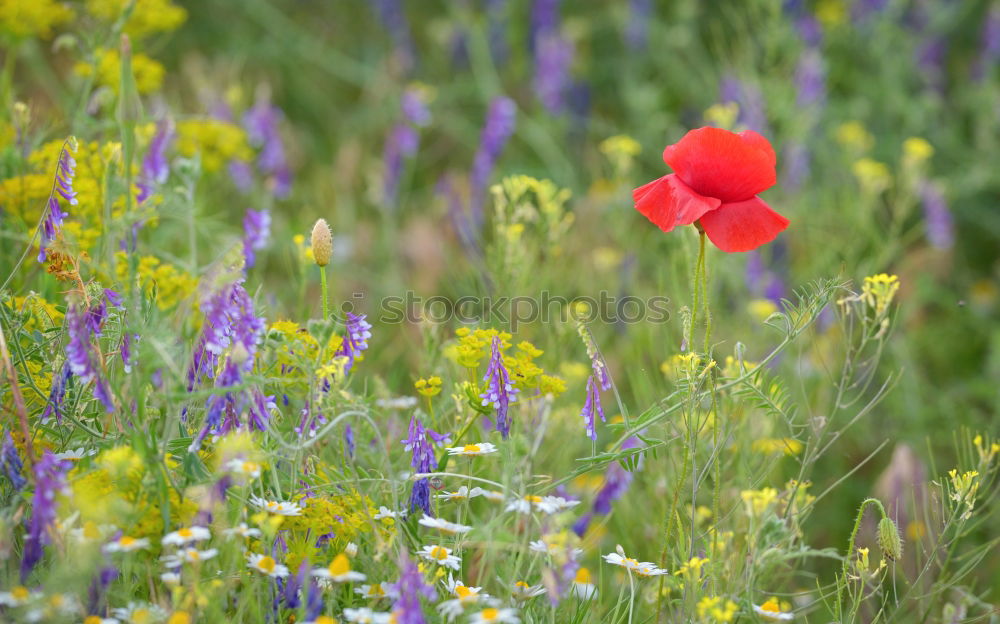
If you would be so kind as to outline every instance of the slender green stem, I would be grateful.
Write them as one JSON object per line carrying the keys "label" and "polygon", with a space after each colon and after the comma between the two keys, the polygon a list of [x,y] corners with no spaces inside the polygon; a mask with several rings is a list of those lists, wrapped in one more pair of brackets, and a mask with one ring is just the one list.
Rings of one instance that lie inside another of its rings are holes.
{"label": "slender green stem", "polygon": [[328,284],[325,267],[320,267],[321,287],[322,311],[322,318],[325,320],[329,318]]}

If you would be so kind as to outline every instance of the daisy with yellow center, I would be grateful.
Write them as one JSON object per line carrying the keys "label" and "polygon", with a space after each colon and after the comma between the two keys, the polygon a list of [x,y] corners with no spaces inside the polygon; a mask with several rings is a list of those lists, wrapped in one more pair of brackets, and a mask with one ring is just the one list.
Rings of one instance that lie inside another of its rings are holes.
{"label": "daisy with yellow center", "polygon": [[776,598],[772,597],[760,606],[753,605],[754,611],[764,619],[768,621],[789,621],[794,619],[794,615],[790,612],[785,612]]}
{"label": "daisy with yellow center", "polygon": [[453,492],[444,492],[436,495],[436,498],[448,501],[459,501],[468,499],[482,495],[483,491],[482,489],[477,487],[470,489],[466,486],[461,486],[459,489]]}
{"label": "daisy with yellow center", "polygon": [[306,621],[301,624],[338,624],[338,621],[334,617],[324,615],[320,615],[313,620]]}
{"label": "daisy with yellow center", "polygon": [[420,525],[439,530],[443,533],[452,535],[457,534],[463,534],[472,530],[471,526],[464,525],[450,522],[440,518],[434,518],[425,514],[419,521]]}
{"label": "daisy with yellow center", "polygon": [[162,540],[163,546],[171,545],[182,546],[188,543],[206,540],[211,537],[210,531],[206,528],[198,526],[194,526],[189,528],[185,527],[173,532],[167,534]]}
{"label": "daisy with yellow center", "polygon": [[453,570],[459,570],[461,565],[461,559],[453,554],[451,549],[441,546],[432,544],[423,546],[416,554],[420,557],[426,560],[441,566],[447,567]]}
{"label": "daisy with yellow center", "polygon": [[348,622],[360,624],[392,624],[394,618],[391,613],[377,612],[367,608],[353,609],[355,608],[346,608],[343,613],[345,620]]}
{"label": "daisy with yellow center", "polygon": [[489,607],[473,615],[471,619],[469,620],[470,624],[488,624],[492,623],[515,624],[520,624],[520,620],[515,609]]}
{"label": "daisy with yellow center", "polygon": [[541,585],[529,586],[525,581],[517,581],[512,588],[512,595],[515,600],[519,602],[523,602],[535,597],[546,593],[546,589]]}
{"label": "daisy with yellow center", "polygon": [[225,465],[226,469],[232,473],[252,479],[260,478],[261,472],[261,467],[258,463],[240,458],[229,460]]}
{"label": "daisy with yellow center", "polygon": [[297,504],[292,502],[276,501],[272,501],[255,496],[251,496],[250,501],[251,505],[261,510],[275,515],[290,516],[298,516],[302,514],[301,507]]}
{"label": "daisy with yellow center", "polygon": [[287,567],[278,563],[271,557],[266,555],[251,553],[248,557],[248,563],[249,567],[264,575],[277,578],[288,577],[289,571]]}
{"label": "daisy with yellow center", "polygon": [[367,578],[364,574],[351,570],[349,557],[344,553],[340,553],[334,559],[327,568],[317,568],[312,571],[313,576],[338,583],[342,583],[359,581],[363,581]]}
{"label": "daisy with yellow center", "polygon": [[656,567],[656,565],[650,562],[640,562],[632,558],[626,557],[622,548],[618,545],[617,552],[601,556],[608,563],[625,568],[630,571],[635,572],[641,576],[655,576],[667,574],[667,571]]}
{"label": "daisy with yellow center", "polygon": [[467,444],[461,447],[448,447],[447,450],[450,456],[462,455],[471,456],[483,455],[493,453],[497,451],[497,447],[493,443],[480,442],[482,443],[471,444]]}
{"label": "daisy with yellow center", "polygon": [[388,594],[380,583],[368,585],[366,584],[355,588],[354,593],[370,600],[375,600],[387,597]]}
{"label": "daisy with yellow center", "polygon": [[259,537],[263,534],[259,529],[250,527],[245,523],[241,523],[237,526],[229,529],[226,529],[222,532],[228,537],[233,537],[233,536],[245,538]]}
{"label": "daisy with yellow center", "polygon": [[147,549],[150,545],[150,540],[146,538],[136,538],[124,535],[119,538],[105,545],[104,550],[109,553],[114,552],[131,552],[142,549]]}
{"label": "daisy with yellow center", "polygon": [[171,569],[180,567],[184,563],[198,563],[215,557],[218,553],[218,549],[209,549],[201,551],[195,548],[185,548],[175,554],[166,556],[161,559],[165,566]]}
{"label": "daisy with yellow center", "polygon": [[16,586],[8,592],[0,592],[0,605],[14,607],[19,606],[24,604],[37,595],[32,593],[25,586]]}
{"label": "daisy with yellow center", "polygon": [[112,615],[119,620],[133,624],[152,624],[155,622],[161,622],[166,619],[167,613],[164,609],[155,604],[131,602],[126,607],[112,609]]}
{"label": "daisy with yellow center", "polygon": [[597,593],[597,588],[592,582],[592,578],[589,569],[585,567],[580,567],[577,572],[574,579],[572,588],[575,595],[582,600],[591,600]]}
{"label": "daisy with yellow center", "polygon": [[491,490],[487,490],[479,488],[473,488],[472,492],[469,496],[476,496],[475,492],[478,490],[479,494],[489,501],[496,503],[503,503],[506,497],[502,492]]}

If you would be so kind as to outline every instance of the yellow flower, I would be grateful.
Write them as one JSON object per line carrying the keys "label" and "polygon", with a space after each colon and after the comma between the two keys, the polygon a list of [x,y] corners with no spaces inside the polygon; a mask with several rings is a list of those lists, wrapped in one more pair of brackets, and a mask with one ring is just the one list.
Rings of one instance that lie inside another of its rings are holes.
{"label": "yellow flower", "polygon": [[892,175],[887,165],[866,157],[858,160],[852,165],[852,171],[854,175],[863,189],[873,193],[877,193],[886,189],[891,185],[892,179]]}
{"label": "yellow flower", "polygon": [[752,441],[752,450],[759,453],[768,455],[782,452],[788,455],[798,455],[802,450],[803,446],[801,442],[792,438],[763,438]]}
{"label": "yellow flower", "polygon": [[16,38],[31,37],[36,36],[43,39],[51,38],[53,27],[71,21],[75,13],[63,2],[56,2],[52,0],[3,0],[0,4],[0,31],[8,32]]}
{"label": "yellow flower", "polygon": [[903,143],[903,149],[904,159],[909,162],[918,164],[926,161],[932,157],[935,151],[932,145],[925,139],[918,137],[909,137]]}
{"label": "yellow flower", "polygon": [[840,125],[836,131],[836,141],[846,148],[858,152],[866,152],[871,149],[874,143],[874,139],[861,122],[857,121],[849,121]]}
{"label": "yellow flower", "polygon": [[709,558],[703,558],[695,556],[690,559],[679,568],[675,575],[678,576],[690,575],[695,578],[699,578],[702,567],[709,562]]}
{"label": "yellow flower", "polygon": [[633,138],[626,135],[614,135],[602,141],[599,146],[600,151],[606,155],[621,154],[629,156],[637,156],[641,151],[641,145]]}
{"label": "yellow flower", "polygon": [[778,499],[778,493],[776,489],[768,487],[760,490],[745,490],[741,492],[741,497],[745,504],[748,515],[753,516],[760,516]]}
{"label": "yellow flower", "polygon": [[730,130],[734,129],[739,115],[739,104],[736,102],[726,102],[712,105],[704,112],[704,118],[707,123],[711,124],[723,129]]}
{"label": "yellow flower", "polygon": [[[117,94],[119,90],[121,79],[121,61],[119,51],[115,49],[103,48],[95,52],[96,64],[85,63],[81,62],[76,65],[74,70],[78,75],[86,77],[93,77],[96,84],[107,87]],[[158,91],[162,85],[165,72],[163,65],[143,53],[132,52],[131,65],[136,88],[139,94],[148,94]]]}
{"label": "yellow flower", "polygon": [[865,278],[862,293],[862,298],[875,310],[876,316],[881,316],[887,310],[899,288],[899,281],[897,275],[889,275],[884,273],[871,276]]}
{"label": "yellow flower", "polygon": [[748,305],[748,313],[759,322],[764,322],[773,314],[777,313],[779,310],[775,303],[768,299],[759,298],[751,300]]}
{"label": "yellow flower", "polygon": [[819,0],[816,5],[815,10],[816,17],[823,25],[828,27],[838,25],[844,22],[846,18],[847,12],[846,6],[844,0]]}
{"label": "yellow flower", "polygon": [[232,159],[247,161],[251,160],[252,154],[244,129],[232,123],[214,119],[193,119],[177,123],[177,148],[180,153],[189,158],[199,154],[205,171],[211,173],[219,170]]}
{"label": "yellow flower", "polygon": [[704,596],[698,603],[696,607],[698,616],[703,622],[731,622],[737,613],[738,607],[733,601],[729,600],[723,601],[722,597],[714,596],[716,597]]}
{"label": "yellow flower", "polygon": [[440,377],[436,376],[429,377],[431,378],[417,380],[414,385],[418,393],[424,396],[431,397],[435,396],[441,392],[442,381]]}
{"label": "yellow flower", "polygon": [[[139,0],[134,3],[132,12],[125,24],[124,31],[134,38],[141,38],[157,32],[168,32],[176,29],[187,19],[187,10],[173,4],[170,0]],[[131,0],[86,0],[86,10],[92,15],[106,22],[114,22],[120,17]]]}

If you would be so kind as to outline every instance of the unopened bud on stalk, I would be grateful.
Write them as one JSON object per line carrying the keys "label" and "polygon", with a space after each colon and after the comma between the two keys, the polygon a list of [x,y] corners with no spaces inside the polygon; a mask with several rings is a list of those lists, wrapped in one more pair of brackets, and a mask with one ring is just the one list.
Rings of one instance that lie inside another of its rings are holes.
{"label": "unopened bud on stalk", "polygon": [[323,267],[329,264],[332,254],[332,233],[326,221],[322,218],[317,220],[312,230],[311,237],[311,243],[314,260],[318,266]]}
{"label": "unopened bud on stalk", "polygon": [[902,542],[898,528],[893,520],[885,515],[878,524],[878,543],[885,558],[895,561],[902,556]]}

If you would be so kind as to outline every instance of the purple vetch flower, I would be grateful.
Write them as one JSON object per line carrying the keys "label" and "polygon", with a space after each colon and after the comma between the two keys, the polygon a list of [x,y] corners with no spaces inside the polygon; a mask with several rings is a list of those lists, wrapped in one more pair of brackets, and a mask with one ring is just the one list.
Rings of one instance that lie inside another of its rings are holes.
{"label": "purple vetch flower", "polygon": [[599,415],[602,422],[606,422],[599,390],[594,375],[588,376],[586,387],[586,399],[581,414],[584,421],[587,436],[592,440],[596,440],[596,419],[595,415]]}
{"label": "purple vetch flower", "polygon": [[124,373],[130,373],[135,362],[132,341],[138,342],[140,338],[138,333],[123,332],[120,348],[120,354],[123,364]]}
{"label": "purple vetch flower", "polygon": [[561,0],[534,0],[530,17],[529,48],[537,57],[539,41],[557,32],[560,21],[560,6]]}
{"label": "purple vetch flower", "polygon": [[641,51],[646,49],[648,38],[649,24],[653,22],[653,11],[652,0],[629,0],[629,18],[626,26],[625,39],[630,50],[635,51]]}
{"label": "purple vetch flower", "polygon": [[483,130],[481,134],[479,147],[474,159],[470,177],[470,218],[473,231],[478,233],[484,221],[483,208],[489,178],[499,156],[515,128],[517,106],[513,100],[500,95],[491,101]]}
{"label": "purple vetch flower", "polygon": [[979,82],[984,81],[993,70],[1000,58],[1000,5],[994,4],[986,14],[982,27],[979,54],[972,68],[972,77]]}
{"label": "purple vetch flower", "polygon": [[137,178],[136,184],[140,191],[137,197],[137,202],[141,203],[148,199],[157,188],[165,183],[169,175],[169,165],[166,153],[173,139],[173,123],[165,117],[157,125],[157,130],[150,143],[141,165],[140,172]]}
{"label": "purple vetch flower", "polygon": [[256,104],[244,114],[243,125],[247,132],[249,142],[260,149],[256,164],[259,171],[268,177],[268,185],[273,195],[279,199],[287,197],[291,189],[291,172],[287,161],[284,144],[280,136],[279,125],[283,115],[280,109],[272,104],[267,98],[260,98]]}
{"label": "purple vetch flower", "polygon": [[940,185],[930,182],[924,182],[919,189],[922,203],[927,238],[931,245],[939,249],[951,249],[954,243],[954,232],[953,219]]}
{"label": "purple vetch flower", "polygon": [[110,391],[105,381],[100,375],[98,359],[95,355],[95,350],[91,342],[91,334],[94,330],[95,324],[99,329],[104,317],[96,316],[90,311],[81,309],[78,305],[71,305],[65,317],[65,326],[70,339],[66,347],[67,363],[71,372],[84,384],[94,382],[94,395],[105,407],[109,413],[114,412],[114,405]]}
{"label": "purple vetch flower", "polygon": [[255,264],[256,252],[267,246],[270,237],[271,225],[271,213],[267,210],[259,210],[247,209],[243,222],[244,232],[243,245],[247,268],[252,268]]}
{"label": "purple vetch flower", "polygon": [[2,445],[0,445],[0,471],[11,483],[15,490],[20,490],[28,483],[22,474],[23,467],[23,463],[10,432],[4,431]]}
{"label": "purple vetch flower", "polygon": [[54,375],[52,380],[49,397],[42,415],[42,421],[45,422],[53,413],[56,416],[57,422],[61,424],[63,413],[63,404],[65,397],[67,383],[72,374],[68,362],[65,362],[62,367],[58,375]]}
{"label": "purple vetch flower", "polygon": [[345,335],[336,355],[348,357],[344,372],[349,372],[355,361],[368,347],[367,341],[371,336],[371,324],[367,322],[365,314],[358,315],[348,312],[345,324]]}
{"label": "purple vetch flower", "polygon": [[[782,299],[785,295],[785,288],[784,283],[777,272],[766,267],[762,255],[758,249],[748,253],[745,278],[748,290],[754,297],[767,299],[771,301],[777,306],[782,307]],[[780,263],[776,262],[772,263],[776,265]]]}
{"label": "purple vetch flower", "polygon": [[811,48],[818,48],[822,43],[823,36],[822,27],[819,21],[811,14],[806,13],[795,19],[795,28],[805,45]]}
{"label": "purple vetch flower", "polygon": [[71,462],[57,459],[50,451],[46,451],[34,468],[35,489],[31,507],[31,516],[27,524],[27,531],[24,538],[24,546],[21,564],[21,579],[24,580],[42,557],[44,546],[50,542],[50,532],[56,519],[56,496],[66,490],[66,474],[71,466]]}
{"label": "purple vetch flower", "polygon": [[57,163],[53,189],[47,200],[45,215],[42,225],[41,232],[42,236],[37,259],[40,263],[45,261],[47,256],[46,249],[55,237],[57,233],[57,228],[61,227],[68,213],[64,212],[60,207],[57,195],[69,204],[78,205],[77,194],[73,187],[73,180],[75,173],[76,162],[71,153],[77,150],[76,138],[70,137],[61,149]]}
{"label": "purple vetch flower", "polygon": [[419,144],[419,133],[411,126],[402,122],[394,125],[385,144],[383,154],[383,200],[388,208],[395,209],[398,199],[398,188],[404,165],[404,161],[412,157],[416,154]]}
{"label": "purple vetch flower", "polygon": [[103,291],[103,297],[105,301],[115,307],[121,308],[125,306],[121,295],[115,291],[111,289],[105,288]]}
{"label": "purple vetch flower", "polygon": [[348,454],[348,457],[352,459],[354,458],[356,446],[353,428],[348,424],[345,428],[344,435],[344,439]]}
{"label": "purple vetch flower", "polygon": [[314,621],[324,612],[323,591],[314,578],[310,578],[306,588],[305,621]]}
{"label": "purple vetch flower", "polygon": [[884,11],[888,4],[889,0],[855,0],[851,7],[851,17],[852,21],[855,25],[859,25],[867,21],[875,15]]}
{"label": "purple vetch flower", "polygon": [[[411,466],[418,473],[426,473],[433,472],[437,467],[437,461],[433,450],[432,435],[436,437],[437,433],[425,428],[421,420],[413,416],[410,422],[408,436],[403,442],[405,450],[411,452]],[[409,503],[411,512],[418,508],[422,509],[427,515],[433,515],[431,511],[429,478],[425,477],[415,481],[412,489]]]}
{"label": "purple vetch flower", "polygon": [[113,581],[118,577],[119,573],[117,568],[110,564],[102,566],[98,572],[93,578],[88,590],[88,607],[87,612],[92,614],[100,612],[108,588]]}
{"label": "purple vetch flower", "polygon": [[286,608],[291,609],[298,609],[302,602],[301,598],[303,589],[310,576],[310,567],[308,559],[304,559],[300,565],[298,572],[294,575],[290,575],[286,581],[282,596]]}
{"label": "purple vetch flower", "polygon": [[[610,513],[612,508],[612,503],[622,498],[627,491],[634,477],[634,473],[627,470],[618,461],[609,465],[605,473],[604,482],[601,488],[596,495],[591,512],[583,516],[573,525],[573,530],[581,537],[585,534],[590,522],[595,515],[606,515]],[[623,443],[621,449],[625,450],[643,447],[642,443],[638,438],[633,436]],[[636,467],[636,472],[642,469],[643,459],[640,454]]]}
{"label": "purple vetch flower", "polygon": [[447,206],[447,213],[453,229],[463,248],[470,257],[480,256],[480,249],[477,232],[473,225],[470,217],[465,208],[462,197],[456,187],[454,177],[450,174],[445,174],[438,181],[435,187],[435,193],[443,198]]}
{"label": "purple vetch flower", "polygon": [[409,27],[403,6],[402,0],[374,0],[373,4],[377,10],[384,27],[389,33],[393,40],[395,48],[394,53],[399,59],[404,71],[408,72],[416,62],[416,54]]}
{"label": "purple vetch flower", "polygon": [[539,37],[536,41],[534,89],[544,107],[552,114],[559,114],[565,109],[564,95],[570,82],[569,70],[573,60],[574,50],[571,42],[557,33],[553,32]]}
{"label": "purple vetch flower", "polygon": [[791,191],[800,189],[811,173],[811,154],[807,145],[801,141],[791,141],[785,147],[782,160],[784,164],[782,175],[782,186]]}
{"label": "purple vetch flower", "polygon": [[509,374],[503,360],[500,336],[494,336],[491,345],[491,354],[487,371],[483,379],[486,383],[486,391],[480,395],[483,406],[491,405],[497,410],[496,429],[501,432],[503,439],[508,439],[510,430],[510,421],[508,417],[509,404],[515,402],[518,390],[511,384]]}
{"label": "purple vetch flower", "polygon": [[421,596],[426,600],[435,600],[436,594],[433,586],[426,583],[421,574],[418,567],[405,553],[401,553],[398,562],[398,567],[400,574],[398,582],[387,584],[387,588],[397,597],[393,606],[394,621],[398,624],[427,624],[421,605]]}
{"label": "purple vetch flower", "polygon": [[796,67],[795,74],[795,82],[797,90],[797,96],[796,103],[799,108],[805,108],[822,107],[826,97],[825,67],[822,55],[818,50],[812,49],[803,52]]}
{"label": "purple vetch flower", "polygon": [[764,135],[768,135],[768,126],[763,95],[758,88],[731,75],[727,75],[720,81],[719,96],[720,102],[736,102],[739,107],[739,113],[738,122],[747,128]]}

